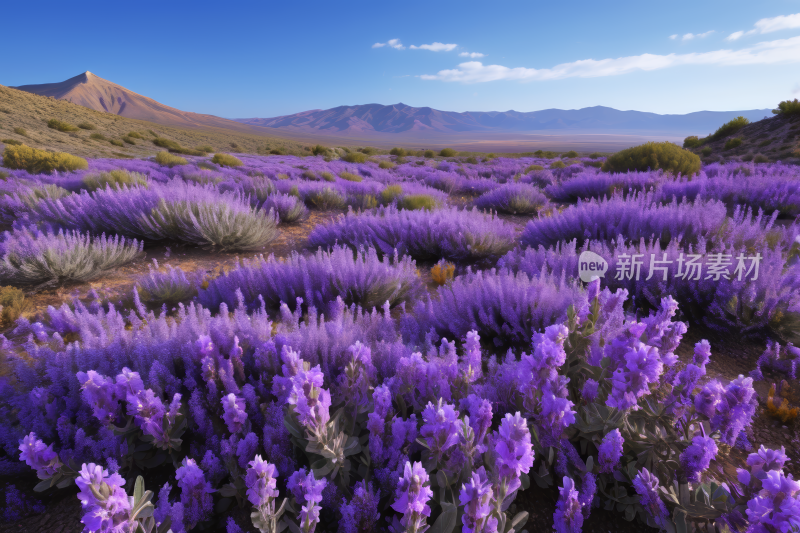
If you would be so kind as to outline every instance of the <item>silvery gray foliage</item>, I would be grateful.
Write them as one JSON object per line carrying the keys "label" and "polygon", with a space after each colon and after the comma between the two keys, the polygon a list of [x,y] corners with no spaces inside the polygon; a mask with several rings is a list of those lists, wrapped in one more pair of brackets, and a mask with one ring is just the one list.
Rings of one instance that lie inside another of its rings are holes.
{"label": "silvery gray foliage", "polygon": [[73,281],[86,281],[94,278],[111,269],[118,267],[135,259],[142,253],[142,242],[117,236],[109,237],[103,235],[96,237],[74,231],[44,232],[31,228],[19,228],[11,232],[6,232],[0,247],[1,258],[0,263],[0,282],[5,284],[22,285],[61,284]]}

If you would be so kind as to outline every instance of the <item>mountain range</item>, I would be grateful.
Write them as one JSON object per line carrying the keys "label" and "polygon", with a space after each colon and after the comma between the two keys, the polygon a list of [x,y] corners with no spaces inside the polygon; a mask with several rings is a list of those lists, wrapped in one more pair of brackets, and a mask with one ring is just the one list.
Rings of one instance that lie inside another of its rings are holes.
{"label": "mountain range", "polygon": [[392,105],[371,104],[337,107],[325,110],[316,109],[279,117],[230,119],[175,109],[88,72],[58,83],[18,86],[19,90],[68,101],[101,112],[177,127],[203,129],[223,129],[252,134],[260,132],[305,142],[372,144],[376,146],[423,144],[430,146],[449,145],[471,150],[522,149],[550,144],[579,149],[618,149],[650,140],[669,140],[678,142],[688,135],[706,135],[733,118],[741,115],[753,121],[772,115],[769,109],[734,111],[702,111],[680,115],[666,115],[636,111],[623,111],[601,106],[572,110],[550,109],[528,112],[453,112],[424,107],[414,107],[400,103]]}
{"label": "mountain range", "polygon": [[538,132],[558,130],[565,132],[640,132],[706,135],[728,120],[741,115],[753,121],[772,115],[769,109],[722,112],[703,111],[680,115],[665,115],[636,111],[623,111],[601,106],[572,110],[551,109],[529,112],[508,111],[504,112],[453,112],[436,110],[429,107],[413,107],[400,103],[393,105],[373,104],[335,107],[331,109],[307,111],[291,115],[269,118],[236,119],[240,123],[288,131],[345,135],[355,134],[362,135],[369,132],[397,134],[417,133],[515,132]]}

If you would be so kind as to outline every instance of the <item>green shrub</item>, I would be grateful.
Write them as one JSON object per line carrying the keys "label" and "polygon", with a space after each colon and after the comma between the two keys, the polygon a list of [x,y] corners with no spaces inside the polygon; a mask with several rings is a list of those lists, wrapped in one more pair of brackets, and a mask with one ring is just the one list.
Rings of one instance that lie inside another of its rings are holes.
{"label": "green shrub", "polygon": [[91,139],[99,140],[103,140],[103,141],[107,140],[105,136],[103,134],[97,132],[90,134],[90,136]]}
{"label": "green shrub", "polygon": [[8,138],[10,139],[4,139],[0,140],[2,143],[10,145],[21,145],[22,143],[23,142],[12,139]]}
{"label": "green shrub", "polygon": [[390,161],[380,161],[379,166],[379,168],[384,169],[392,169],[396,167],[396,164]]}
{"label": "green shrub", "polygon": [[50,172],[55,170],[60,171],[69,171],[88,168],[88,162],[84,159],[67,153],[59,152],[50,152],[31,148],[23,144],[15,146],[6,146],[3,155],[3,163],[5,167],[13,169],[24,169],[31,173],[35,173]]}
{"label": "green shrub", "polygon": [[747,154],[743,156],[742,156],[741,160],[747,162],[752,161],[754,157],[754,155],[752,154]]}
{"label": "green shrub", "polygon": [[365,154],[358,152],[351,152],[346,154],[342,158],[342,160],[352,163],[362,163],[366,162],[367,157]]}
{"label": "green shrub", "polygon": [[595,152],[591,154],[588,157],[592,159],[597,159],[603,156],[600,153],[596,152]]}
{"label": "green shrub", "polygon": [[391,203],[397,199],[402,193],[402,187],[399,185],[389,185],[382,190],[379,196],[380,204],[386,205]]}
{"label": "green shrub", "polygon": [[68,123],[55,119],[50,119],[47,123],[48,128],[54,129],[61,132],[68,132],[77,131],[79,128]]}
{"label": "green shrub", "polygon": [[753,162],[756,163],[767,163],[770,161],[769,158],[764,155],[760,154],[758,154],[754,157]]}
{"label": "green shrub", "polygon": [[431,210],[435,208],[437,204],[436,200],[431,195],[419,194],[417,195],[409,195],[402,197],[399,203],[399,208],[410,210],[417,210],[422,209]]}
{"label": "green shrub", "polygon": [[137,132],[133,131],[129,132],[128,132],[127,136],[131,138],[138,139],[143,139],[143,136]]}
{"label": "green shrub", "polygon": [[203,152],[204,154],[207,153],[211,153],[215,152],[214,148],[209,145],[203,145],[196,147],[195,151]]}
{"label": "green shrub", "polygon": [[187,160],[184,158],[170,153],[166,151],[162,151],[157,154],[155,159],[158,164],[171,167],[178,165],[182,165],[187,164]]}
{"label": "green shrub", "polygon": [[157,138],[152,140],[152,142],[155,146],[166,149],[170,151],[178,151],[183,149],[177,142],[164,138],[157,137]]}
{"label": "green shrub", "polygon": [[77,125],[79,129],[90,130],[95,130],[96,128],[97,127],[93,124],[88,122],[82,122]]}
{"label": "green shrub", "polygon": [[333,174],[329,172],[325,171],[326,172],[321,172],[319,176],[324,180],[330,182],[336,181],[335,180],[335,178]]}
{"label": "green shrub", "polygon": [[135,140],[127,136],[123,136],[125,137],[122,137],[122,141],[128,144],[132,145],[136,145],[136,144]]}
{"label": "green shrub", "polygon": [[124,144],[123,141],[115,139],[111,139],[110,141],[109,139],[109,143],[115,146],[121,147],[125,145]]}
{"label": "green shrub", "polygon": [[663,170],[676,175],[680,173],[685,176],[695,174],[700,171],[701,163],[699,156],[672,143],[666,142],[659,143],[655,142],[650,142],[618,152],[607,158],[602,167],[603,172],[626,172],[634,170],[640,171],[655,170]]}
{"label": "green shrub", "polygon": [[229,144],[231,145],[230,146],[231,150],[236,151],[241,151],[241,148],[237,143],[233,142]]}
{"label": "green shrub", "polygon": [[89,191],[94,191],[100,189],[105,189],[107,185],[117,190],[123,186],[147,186],[148,182],[146,176],[140,173],[118,169],[107,172],[102,172],[99,174],[87,175],[82,179],[83,187]]}
{"label": "green shrub", "polygon": [[457,155],[457,151],[451,148],[445,148],[440,151],[439,155],[442,157],[454,157]]}
{"label": "green shrub", "polygon": [[157,137],[158,137],[158,133],[157,135],[153,130],[148,130],[146,131],[152,135],[152,136]]}
{"label": "green shrub", "polygon": [[21,289],[9,286],[0,287],[0,323],[7,325],[13,324],[29,307],[30,302],[26,300],[24,293]]}
{"label": "green shrub", "polygon": [[773,139],[766,139],[758,144],[759,147],[763,147],[768,145],[772,143],[773,141]]}
{"label": "green shrub", "polygon": [[312,207],[323,210],[338,209],[343,209],[346,205],[346,199],[337,191],[327,187],[323,189],[310,192],[307,197],[306,200]]}
{"label": "green shrub", "polygon": [[738,137],[737,138],[733,138],[729,139],[725,142],[724,149],[725,150],[729,150],[741,146],[742,142],[742,138]]}
{"label": "green shrub", "polygon": [[534,171],[544,170],[544,167],[540,165],[533,164],[529,166],[522,172],[525,174]]}
{"label": "green shrub", "polygon": [[588,162],[584,162],[585,167],[586,166],[589,166],[597,168],[601,168],[603,163],[600,161],[586,161]]}
{"label": "green shrub", "polygon": [[243,164],[241,160],[229,154],[221,153],[216,153],[213,157],[211,161],[216,164],[223,166],[234,167],[240,166]]}
{"label": "green shrub", "polygon": [[423,154],[424,157],[427,158],[433,158],[437,155],[436,154],[433,150],[425,150]]}
{"label": "green shrub", "polygon": [[486,155],[486,160],[493,159],[497,157],[496,154],[492,153],[490,153]]}
{"label": "green shrub", "polygon": [[697,148],[702,145],[702,140],[696,136],[690,136],[685,138],[683,144],[683,148]]}
{"label": "green shrub", "polygon": [[790,101],[789,100],[780,102],[777,109],[771,110],[775,114],[782,114],[786,115],[795,114],[800,114],[800,101],[796,98]]}
{"label": "green shrub", "polygon": [[319,179],[315,172],[311,170],[305,170],[300,176],[306,179],[315,181],[319,180]]}
{"label": "green shrub", "polygon": [[28,131],[21,127],[15,127],[13,130],[15,133],[19,135],[24,137],[28,137]]}
{"label": "green shrub", "polygon": [[724,124],[716,130],[717,131],[706,139],[709,141],[715,141],[737,132],[750,123],[749,119],[742,116],[739,116]]}
{"label": "green shrub", "polygon": [[568,158],[566,159],[574,158],[578,157],[578,153],[576,151],[572,150],[569,151],[561,155],[562,158]]}
{"label": "green shrub", "polygon": [[707,157],[711,154],[713,150],[710,147],[706,147],[701,150],[701,154],[705,157]]}
{"label": "green shrub", "polygon": [[286,153],[283,149],[277,148],[276,149],[272,149],[269,153],[273,155],[286,155]]}
{"label": "green shrub", "polygon": [[556,169],[565,168],[566,164],[562,161],[554,161],[550,166],[551,169]]}
{"label": "green shrub", "polygon": [[314,156],[323,155],[327,153],[328,149],[328,148],[318,144],[311,148],[311,151]]}
{"label": "green shrub", "polygon": [[477,164],[478,162],[477,158],[473,156],[470,156],[466,158],[465,162],[469,164]]}
{"label": "green shrub", "polygon": [[10,175],[9,173],[4,171],[0,171],[0,180],[6,180]]}
{"label": "green shrub", "polygon": [[397,147],[395,147],[391,149],[389,153],[394,156],[400,157],[404,157],[407,155],[407,151],[405,149]]}
{"label": "green shrub", "polygon": [[339,175],[340,178],[348,181],[355,182],[360,182],[364,179],[359,175],[353,174],[354,173],[344,172],[340,172]]}
{"label": "green shrub", "polygon": [[371,147],[364,147],[358,150],[361,152],[367,155],[373,155],[377,153],[379,151],[375,148]]}

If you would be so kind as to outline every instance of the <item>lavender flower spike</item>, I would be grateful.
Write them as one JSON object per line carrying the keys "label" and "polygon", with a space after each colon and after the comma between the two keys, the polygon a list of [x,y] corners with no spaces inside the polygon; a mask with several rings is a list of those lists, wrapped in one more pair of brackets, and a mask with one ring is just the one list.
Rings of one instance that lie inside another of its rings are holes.
{"label": "lavender flower spike", "polygon": [[279,494],[276,477],[276,467],[262,459],[261,455],[256,455],[254,460],[250,462],[245,478],[246,492],[248,499],[253,506],[251,517],[254,525],[262,531],[276,531],[278,521],[283,511],[285,503],[277,510],[275,504]]}
{"label": "lavender flower spike", "polygon": [[313,471],[306,472],[304,468],[292,474],[288,481],[287,487],[294,495],[298,504],[302,506],[300,516],[300,528],[303,533],[313,533],[319,521],[320,503],[322,500],[322,493],[327,484],[327,479],[323,478],[318,481],[315,477]]}
{"label": "lavender flower spike", "polygon": [[598,462],[602,472],[607,473],[611,473],[618,465],[623,452],[623,448],[624,440],[620,433],[619,429],[615,429],[605,435],[599,447]]}
{"label": "lavender flower spike", "polygon": [[85,512],[81,522],[85,524],[87,532],[107,532],[112,533],[130,531],[129,512],[132,506],[124,488],[125,480],[117,473],[109,475],[108,471],[93,463],[82,465],[79,476],[75,481],[80,490],[78,497]]}
{"label": "lavender flower spike", "polygon": [[20,460],[26,462],[31,468],[35,469],[40,479],[46,479],[55,475],[61,465],[57,453],[52,450],[52,445],[46,446],[42,440],[38,439],[35,433],[32,432],[22,439],[19,447],[20,453]]}
{"label": "lavender flower spike", "polygon": [[563,479],[563,485],[559,490],[559,498],[554,516],[554,527],[557,533],[581,533],[583,522],[582,506],[579,500],[579,494],[575,487],[574,481],[566,475]]}
{"label": "lavender flower spike", "polygon": [[247,418],[247,414],[245,408],[245,400],[237,397],[234,393],[231,393],[221,399],[224,412],[223,418],[230,432],[234,434],[239,433],[242,429]]}
{"label": "lavender flower spike", "polygon": [[421,463],[416,462],[412,465],[408,460],[405,465],[403,477],[399,481],[397,487],[396,500],[391,507],[396,511],[403,514],[400,523],[405,529],[393,528],[394,533],[400,533],[404,531],[408,533],[424,533],[428,528],[425,518],[430,516],[431,510],[427,503],[433,495],[433,491],[428,487],[429,477]]}
{"label": "lavender flower spike", "polygon": [[700,480],[700,474],[708,468],[712,459],[716,456],[718,450],[716,442],[711,437],[695,436],[692,440],[692,444],[680,455],[680,463],[687,477],[688,481],[696,482]]}
{"label": "lavender flower spike", "polygon": [[640,497],[640,503],[655,521],[659,527],[665,528],[669,515],[665,505],[658,494],[659,483],[658,479],[645,468],[642,468],[634,479],[633,484],[635,490]]}
{"label": "lavender flower spike", "polygon": [[483,465],[477,471],[473,473],[469,482],[462,485],[462,489],[459,496],[460,503],[464,508],[462,519],[463,528],[461,533],[480,533],[484,531],[495,531],[497,527],[497,519],[490,516],[492,509],[491,502],[493,490]]}

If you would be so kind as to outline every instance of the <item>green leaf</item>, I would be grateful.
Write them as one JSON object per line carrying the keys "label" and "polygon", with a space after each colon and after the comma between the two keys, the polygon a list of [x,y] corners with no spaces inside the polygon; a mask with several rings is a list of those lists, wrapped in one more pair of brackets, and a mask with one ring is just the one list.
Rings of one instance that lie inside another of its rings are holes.
{"label": "green leaf", "polygon": [[238,494],[238,490],[234,485],[229,483],[225,485],[219,490],[219,494],[224,498],[230,498],[234,497]]}
{"label": "green leaf", "polygon": [[450,503],[443,503],[442,508],[443,510],[429,531],[429,533],[450,533],[455,529],[457,514],[457,507]]}
{"label": "green leaf", "polygon": [[52,486],[51,483],[51,479],[47,479],[40,482],[34,487],[34,491],[37,492],[42,492],[48,489]]}
{"label": "green leaf", "polygon": [[511,526],[515,531],[519,531],[519,529],[525,526],[529,519],[529,515],[527,511],[522,511],[524,512],[517,513],[513,518],[511,522]]}
{"label": "green leaf", "polygon": [[66,477],[56,484],[57,489],[58,488],[66,488],[72,484],[73,480],[72,478],[68,477]]}
{"label": "green leaf", "polygon": [[436,481],[439,487],[444,489],[445,488],[449,485],[448,482],[447,475],[441,470],[439,470],[436,474]]}
{"label": "green leaf", "polygon": [[589,456],[586,461],[585,470],[587,472],[591,472],[593,469],[594,464],[593,463],[594,461],[592,456]]}
{"label": "green leaf", "polygon": [[523,473],[520,475],[521,489],[522,491],[527,490],[530,486],[530,478],[527,474]]}
{"label": "green leaf", "polygon": [[630,522],[631,521],[635,518],[636,513],[635,512],[635,507],[631,505],[627,505],[629,506],[626,506],[624,516],[626,520]]}
{"label": "green leaf", "polygon": [[144,494],[144,480],[142,476],[137,476],[135,483],[133,496],[134,498],[134,505],[138,505],[142,498]]}
{"label": "green leaf", "polygon": [[676,533],[688,533],[689,528],[685,518],[687,514],[685,510],[679,508],[675,508],[673,512],[673,522],[675,525]]}

